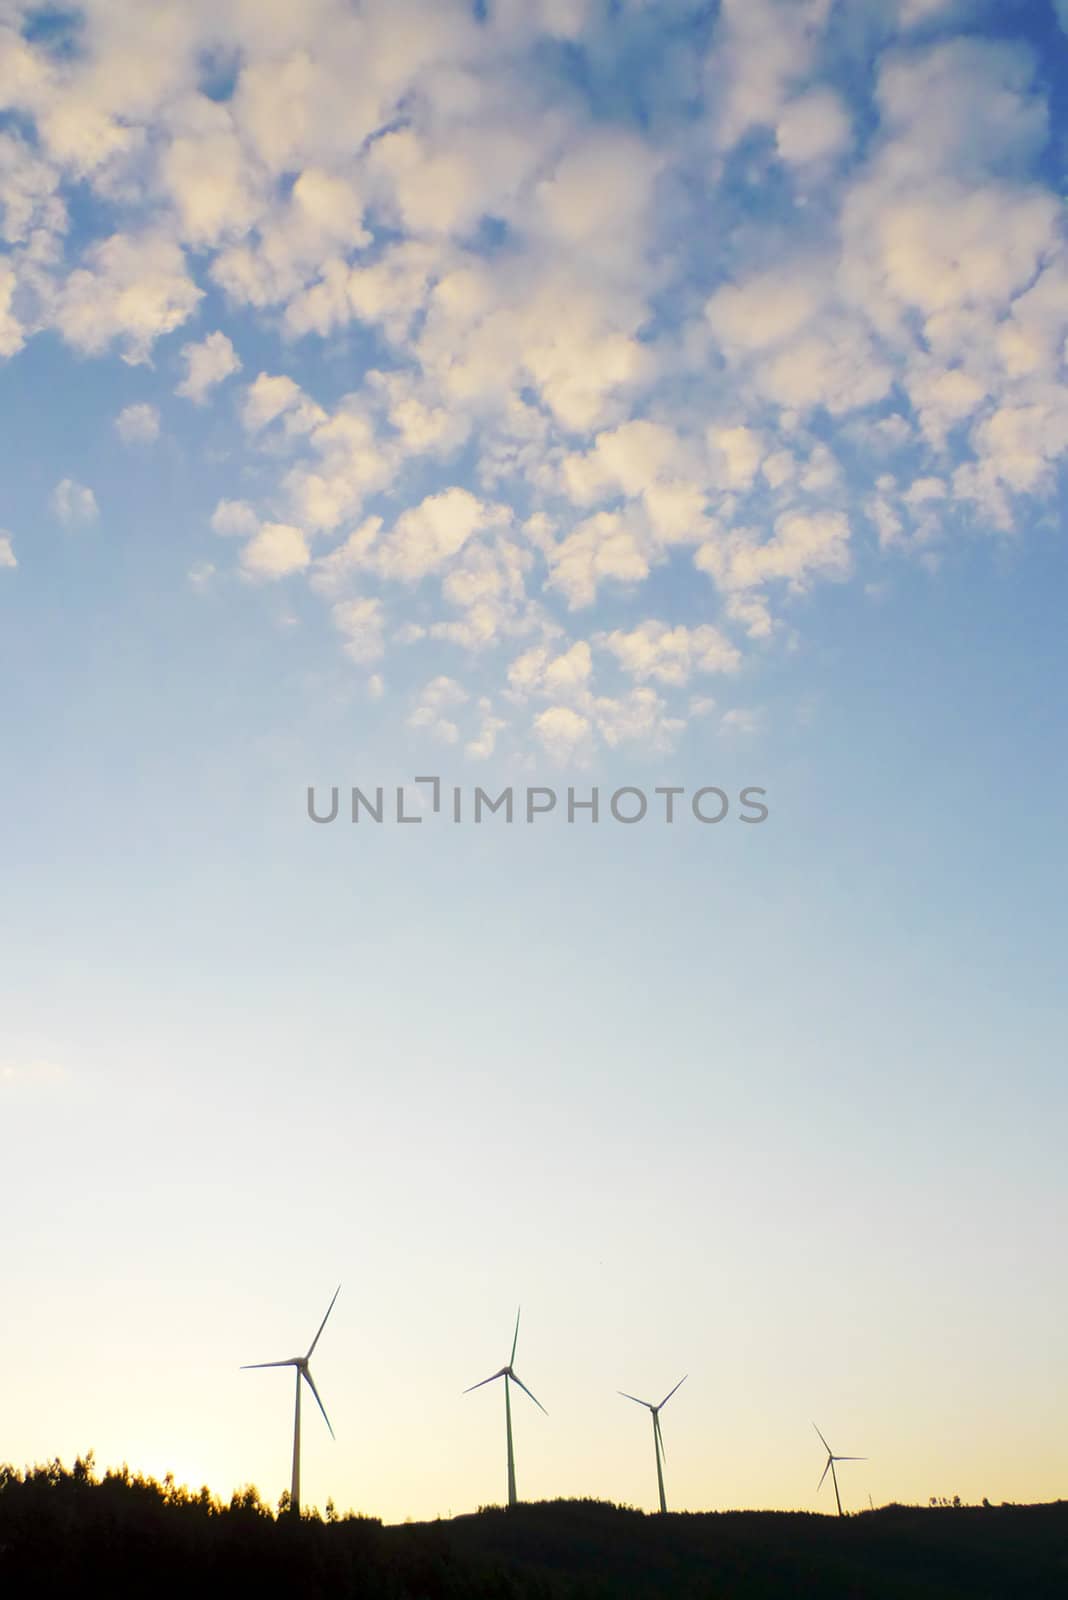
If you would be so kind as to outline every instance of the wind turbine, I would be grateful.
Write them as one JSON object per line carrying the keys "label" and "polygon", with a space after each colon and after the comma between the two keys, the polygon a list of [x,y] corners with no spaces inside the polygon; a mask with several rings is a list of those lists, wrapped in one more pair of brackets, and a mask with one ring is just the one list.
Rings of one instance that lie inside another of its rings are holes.
{"label": "wind turbine", "polygon": [[688,1375],[684,1376],[657,1406],[621,1391],[617,1391],[620,1395],[648,1408],[652,1415],[659,1496],[660,1513],[667,1513],[662,1468],[662,1457],[664,1450],[659,1418],[659,1412],[685,1380]]}
{"label": "wind turbine", "polygon": [[296,1370],[294,1434],[290,1504],[291,1511],[297,1516],[300,1511],[300,1450],[301,1428],[301,1379],[307,1382],[323,1415],[332,1438],[334,1433],[310,1371],[310,1360],[341,1289],[339,1284],[316,1334],[306,1354],[279,1361],[244,1365],[240,1370],[256,1370],[271,1367],[293,1366]]}
{"label": "wind turbine", "polygon": [[869,1459],[858,1457],[836,1455],[832,1452],[826,1440],[814,1422],[812,1423],[822,1443],[827,1451],[827,1461],[817,1487],[817,1493],[829,1471],[830,1471],[835,1492],[839,1517],[844,1515],[840,1497],[834,1463],[842,1461],[857,1461]]}
{"label": "wind turbine", "polygon": [[505,1398],[507,1447],[508,1489],[508,1503],[510,1507],[517,1505],[509,1382],[514,1382],[547,1415],[545,1409],[514,1371],[514,1363],[517,1344],[520,1313],[518,1309],[515,1330],[509,1363],[491,1376],[464,1390],[465,1394],[503,1377]]}

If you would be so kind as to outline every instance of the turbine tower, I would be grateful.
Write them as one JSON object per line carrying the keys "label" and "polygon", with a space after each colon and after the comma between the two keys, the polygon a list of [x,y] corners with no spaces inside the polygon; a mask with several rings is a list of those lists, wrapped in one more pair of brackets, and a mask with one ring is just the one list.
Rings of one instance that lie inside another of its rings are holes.
{"label": "turbine tower", "polygon": [[869,1458],[836,1455],[832,1452],[826,1440],[814,1422],[812,1423],[824,1447],[827,1451],[827,1461],[817,1487],[817,1493],[830,1470],[834,1487],[839,1517],[844,1515],[840,1497],[835,1468],[835,1463],[842,1461],[861,1461]]}
{"label": "turbine tower", "polygon": [[620,1395],[648,1408],[652,1415],[659,1498],[659,1508],[661,1513],[667,1513],[662,1467],[662,1457],[664,1450],[659,1418],[659,1412],[685,1380],[688,1375],[684,1375],[673,1388],[658,1405],[639,1399],[623,1391],[617,1391]]}
{"label": "turbine tower", "polygon": [[256,1370],[271,1367],[282,1367],[291,1366],[295,1368],[295,1407],[290,1508],[294,1515],[299,1516],[300,1509],[301,1379],[308,1383],[333,1439],[335,1435],[310,1371],[310,1360],[332,1310],[340,1289],[338,1285],[316,1334],[306,1354],[278,1361],[243,1365],[241,1370]]}
{"label": "turbine tower", "polygon": [[508,1504],[511,1508],[517,1504],[509,1382],[513,1382],[547,1415],[545,1409],[514,1371],[514,1363],[517,1344],[520,1313],[517,1309],[517,1316],[510,1359],[508,1364],[486,1379],[464,1390],[465,1394],[503,1377],[504,1381],[507,1447],[508,1493]]}

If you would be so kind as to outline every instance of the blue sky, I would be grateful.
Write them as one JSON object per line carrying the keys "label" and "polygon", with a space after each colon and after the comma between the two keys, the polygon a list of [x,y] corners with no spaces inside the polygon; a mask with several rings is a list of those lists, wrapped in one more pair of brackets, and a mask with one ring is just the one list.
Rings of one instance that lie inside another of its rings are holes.
{"label": "blue sky", "polygon": [[[18,1462],[85,1450],[226,1491],[252,1479],[273,1499],[288,1481],[289,1388],[236,1367],[307,1344],[338,1279],[344,1285],[315,1369],[339,1442],[307,1421],[304,1493],[396,1520],[470,1509],[505,1493],[500,1395],[459,1391],[500,1365],[522,1300],[519,1370],[551,1415],[516,1413],[520,1493],[656,1502],[644,1426],[615,1390],[657,1396],[691,1373],[664,1418],[669,1506],[820,1506],[813,1415],[837,1449],[872,1458],[842,1483],[845,1503],[1064,1494],[1063,1080],[1065,589],[1061,526],[1068,276],[1062,208],[1067,40],[1054,6],[751,0],[746,4],[277,5],[134,6],[112,0],[62,12],[0,4],[0,631],[4,732],[0,1138],[8,1197],[7,1455]],[[633,786],[767,790],[768,822],[519,823],[310,824],[306,790],[405,784],[428,772],[463,790]]]}

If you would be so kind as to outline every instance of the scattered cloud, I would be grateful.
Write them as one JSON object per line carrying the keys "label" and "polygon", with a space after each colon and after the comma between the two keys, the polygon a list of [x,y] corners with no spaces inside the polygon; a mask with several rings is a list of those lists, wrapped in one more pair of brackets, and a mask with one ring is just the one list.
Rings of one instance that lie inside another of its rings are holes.
{"label": "scattered cloud", "polygon": [[385,576],[415,581],[442,568],[454,558],[478,531],[506,525],[513,515],[506,506],[485,504],[464,488],[454,487],[429,497],[402,515],[377,548],[376,567]]}
{"label": "scattered cloud", "polygon": [[385,654],[385,619],[381,601],[376,598],[364,597],[340,602],[333,607],[331,615],[335,626],[343,636],[345,653],[355,664],[366,665],[379,659]]}
{"label": "scattered cloud", "polygon": [[84,486],[69,478],[64,478],[56,485],[51,497],[51,507],[56,518],[66,526],[73,527],[90,524],[98,519],[99,511],[95,495],[91,488]]}
{"label": "scattered cloud", "polygon": [[760,714],[752,709],[732,708],[723,713],[719,721],[720,731],[729,734],[749,735],[758,732],[760,724]]}
{"label": "scattered cloud", "polygon": [[460,735],[459,729],[451,714],[468,701],[469,694],[457,681],[442,674],[425,685],[419,694],[417,702],[407,719],[409,727],[426,733],[439,742],[447,744],[457,744]]}
{"label": "scattered cloud", "polygon": [[0,569],[15,569],[18,564],[13,548],[12,537],[8,532],[0,529]]}
{"label": "scattered cloud", "polygon": [[706,624],[691,629],[681,625],[673,627],[661,621],[648,620],[629,632],[619,630],[600,636],[598,642],[615,656],[625,671],[640,682],[651,678],[663,684],[679,687],[686,685],[694,673],[734,672],[741,663],[741,652],[717,629]]}
{"label": "scattered cloud", "polygon": [[64,339],[79,353],[93,355],[101,353],[115,342],[124,360],[132,364],[147,363],[154,342],[186,322],[204,293],[194,283],[179,245],[162,232],[139,234],[115,234],[86,248],[81,265],[72,270],[56,289],[53,310],[55,324]]}
{"label": "scattered cloud", "polygon": [[187,575],[188,582],[195,590],[202,591],[209,587],[217,572],[215,565],[209,562],[198,562],[189,568]]}
{"label": "scattered cloud", "polygon": [[[510,740],[577,754],[631,740],[668,749],[689,718],[711,714],[701,679],[734,674],[803,624],[823,584],[855,581],[859,597],[890,561],[933,561],[961,527],[1014,530],[1052,503],[1068,451],[1068,258],[1062,200],[1052,177],[1049,91],[1033,47],[1008,24],[986,37],[959,0],[865,4],[849,28],[830,0],[723,0],[708,25],[655,30],[628,56],[640,6],[493,5],[486,14],[417,0],[317,1],[259,27],[246,9],[164,5],[116,35],[107,5],[85,8],[75,52],[0,24],[5,117],[0,138],[0,359],[15,359],[41,333],[84,356],[166,367],[181,396],[206,409],[243,366],[232,339],[261,354],[221,412],[241,425],[210,526],[233,544],[188,571],[195,586],[222,572],[309,586],[340,649],[362,669],[404,650],[428,684],[457,683],[467,698],[450,706],[418,697],[410,712],[481,760]],[[546,67],[562,41],[615,72],[625,55],[633,92],[608,106]],[[201,92],[201,63],[222,25],[235,62],[232,92],[218,101]],[[51,498],[55,517],[73,528],[98,516],[94,492],[65,477]],[[159,436],[155,405],[127,405],[114,424],[128,445]]]}
{"label": "scattered cloud", "polygon": [[228,377],[241,370],[242,365],[229,338],[220,331],[214,331],[199,343],[188,343],[182,347],[181,356],[186,368],[186,376],[176,388],[175,393],[200,405],[206,403],[211,391]]}
{"label": "scattered cloud", "polygon": [[268,580],[278,579],[300,571],[308,566],[311,559],[306,538],[302,530],[290,525],[265,522],[244,546],[241,553],[241,565],[247,576]]}
{"label": "scattered cloud", "polygon": [[149,443],[155,441],[160,435],[160,416],[157,408],[146,402],[125,407],[116,417],[115,428],[121,440],[126,444]]}
{"label": "scattered cloud", "polygon": [[211,525],[214,532],[222,536],[250,537],[258,531],[260,522],[255,510],[248,502],[222,499],[217,504],[211,518]]}

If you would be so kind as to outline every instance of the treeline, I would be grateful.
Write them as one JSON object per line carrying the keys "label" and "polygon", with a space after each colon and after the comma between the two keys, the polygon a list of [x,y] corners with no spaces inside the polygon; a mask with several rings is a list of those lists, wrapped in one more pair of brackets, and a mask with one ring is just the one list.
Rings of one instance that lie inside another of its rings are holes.
{"label": "treeline", "polygon": [[394,1597],[398,1600],[458,1596],[525,1597],[536,1592],[500,1584],[495,1573],[472,1565],[458,1584],[443,1542],[430,1524],[401,1549],[389,1540],[378,1518],[305,1512],[300,1518],[273,1512],[253,1485],[238,1491],[225,1503],[204,1487],[196,1494],[167,1476],[162,1483],[124,1468],[96,1476],[91,1454],[68,1470],[58,1461],[22,1472],[0,1465],[0,1594],[40,1597],[89,1591],[114,1596],[153,1596],[155,1600],[252,1592],[259,1597]]}
{"label": "treeline", "polygon": [[122,1469],[97,1475],[91,1454],[67,1469],[58,1461],[21,1471],[0,1465],[0,1594],[44,1600],[78,1593],[205,1600],[248,1590],[263,1600],[299,1595],[310,1600],[462,1600],[737,1600],[1006,1600],[1018,1594],[1034,1600],[1068,1596],[1068,1505],[930,1508],[891,1506],[844,1519],[806,1513],[741,1512],[653,1515],[592,1500],[542,1502],[430,1523],[384,1526],[377,1518],[306,1510],[299,1518],[272,1510],[250,1485],[223,1502],[205,1488],[197,1492]]}

